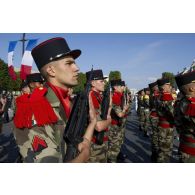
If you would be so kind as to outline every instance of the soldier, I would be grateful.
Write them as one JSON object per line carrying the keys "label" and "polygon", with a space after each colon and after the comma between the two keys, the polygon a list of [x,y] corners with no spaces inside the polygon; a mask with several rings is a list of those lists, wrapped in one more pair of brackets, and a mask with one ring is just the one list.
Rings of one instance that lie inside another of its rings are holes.
{"label": "soldier", "polygon": [[127,86],[125,85],[125,81],[122,81],[121,83],[123,90],[123,100],[122,105],[123,103],[122,107],[126,106],[127,108],[126,112],[123,118],[122,117],[122,122],[121,129],[122,127],[121,136],[121,146],[124,142],[125,132],[125,127],[127,119],[127,118],[129,111],[130,107],[128,94],[127,91]]}
{"label": "soldier", "polygon": [[128,108],[126,105],[123,107],[122,108],[122,103],[123,89],[121,86],[121,79],[117,80],[113,80],[111,81],[111,85],[113,90],[112,101],[112,105],[111,116],[112,120],[109,131],[109,136],[108,148],[109,146],[108,153],[108,162],[115,162],[117,161],[117,157],[120,151],[121,143],[121,128],[122,122],[121,120],[125,115]]}
{"label": "soldier", "polygon": [[171,87],[169,79],[159,79],[158,81],[157,79],[158,86],[160,90],[160,100],[158,104],[158,108],[157,110],[159,117],[159,122],[158,126],[159,132],[159,149],[157,162],[169,162],[171,154],[172,154],[173,140],[173,128],[174,124],[173,113],[173,106],[174,100],[171,93]]}
{"label": "soldier", "polygon": [[[46,87],[41,88],[35,88],[33,92],[30,96],[27,104],[30,110],[27,110],[27,121],[24,127],[20,128],[15,127],[15,136],[24,162],[63,162],[66,151],[66,144],[63,139],[63,135],[67,120],[70,114],[70,103],[69,98],[67,95],[69,86],[70,88],[78,84],[78,73],[79,69],[75,63],[75,59],[80,56],[81,52],[80,50],[70,50],[69,46],[64,38],[58,37],[59,38],[54,38],[41,43],[32,50],[32,55],[38,68],[46,81]],[[83,141],[78,146],[79,153],[77,157],[70,162],[85,162],[89,159],[90,143],[96,122],[96,118],[92,106],[91,100],[89,97],[90,117],[90,122],[86,130]],[[16,118],[16,120],[24,120],[21,118]],[[32,118],[34,115],[34,121]],[[40,106],[41,101],[41,108]]]}
{"label": "soldier", "polygon": [[149,87],[152,93],[151,92],[150,99],[150,120],[152,129],[151,142],[152,150],[151,161],[153,162],[157,162],[157,156],[159,148],[158,141],[158,127],[159,117],[157,113],[157,106],[159,98],[159,91],[158,87],[157,82],[154,82],[149,84]]}
{"label": "soldier", "polygon": [[128,98],[129,108],[128,113],[131,113],[132,103],[132,96],[131,92],[127,87],[128,94],[127,92]]}
{"label": "soldier", "polygon": [[172,92],[171,90],[173,98],[174,100],[174,104],[177,100],[177,95],[176,91],[174,87],[172,87]]}
{"label": "soldier", "polygon": [[[128,115],[130,110],[129,98],[126,83],[125,85],[125,81],[123,81],[122,80],[121,85],[123,91],[122,102],[122,109],[125,105],[127,108],[126,112],[124,116],[121,120],[122,124],[121,125],[121,137],[120,139],[121,141],[120,146],[121,144],[121,147],[124,142],[125,134],[125,130],[127,118]],[[124,161],[127,156],[126,154],[121,151],[120,152],[117,157],[118,160],[123,161]]]}
{"label": "soldier", "polygon": [[[91,88],[90,95],[92,99],[93,105],[95,109],[97,118],[97,123],[95,127],[94,135],[92,140],[91,149],[91,154],[89,160],[89,162],[99,163],[105,163],[107,162],[108,142],[108,126],[109,126],[111,122],[111,118],[110,113],[111,109],[109,109],[107,116],[107,120],[103,120],[101,117],[102,111],[102,104],[101,106],[103,95],[102,97],[102,92],[103,92],[105,88],[105,84],[104,80],[108,77],[104,77],[103,74],[102,70],[94,70],[92,71],[86,72],[86,76],[87,80],[91,79]],[[97,134],[100,132],[104,132],[103,143],[101,144],[97,142]]]}
{"label": "soldier", "polygon": [[144,114],[144,126],[143,124],[144,135],[146,138],[149,134],[150,122],[149,118],[150,114],[150,109],[149,111],[150,105],[149,103],[150,101],[149,97],[150,93],[150,89],[148,88],[144,88],[145,95],[143,96],[143,100],[144,112],[143,110]]}
{"label": "soldier", "polygon": [[145,119],[144,112],[144,104],[143,99],[145,95],[145,93],[143,89],[139,91],[139,95],[140,93],[138,100],[139,104],[138,102],[139,106],[139,117],[140,125],[139,129],[142,131],[144,131],[144,123]]}
{"label": "soldier", "polygon": [[178,87],[181,92],[183,97],[178,101],[177,102],[175,109],[175,113],[174,114],[177,131],[179,132],[180,136],[180,141],[179,150],[181,154],[181,162],[189,162],[187,163],[195,162],[195,71],[181,75],[177,75],[175,78]]}
{"label": "soldier", "polygon": [[23,81],[20,87],[21,94],[30,94],[30,89],[28,85],[27,81]]}
{"label": "soldier", "polygon": [[34,92],[32,91],[36,88],[43,88],[44,79],[43,78],[41,74],[39,73],[35,73],[27,75],[26,80],[27,83],[29,87],[31,92]]}

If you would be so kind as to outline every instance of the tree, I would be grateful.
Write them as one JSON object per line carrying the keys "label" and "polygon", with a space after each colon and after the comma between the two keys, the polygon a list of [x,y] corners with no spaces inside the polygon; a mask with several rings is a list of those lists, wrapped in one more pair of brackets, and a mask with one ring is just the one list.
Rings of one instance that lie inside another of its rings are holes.
{"label": "tree", "polygon": [[85,85],[86,81],[86,75],[84,73],[80,72],[78,76],[78,85],[73,88],[74,93],[77,93],[83,90],[84,90]]}
{"label": "tree", "polygon": [[176,88],[177,88],[176,82],[175,81],[174,74],[169,72],[163,72],[162,75],[163,80],[164,78],[168,78],[169,79],[172,86]]}
{"label": "tree", "polygon": [[110,71],[109,78],[109,80],[114,80],[121,79],[121,75],[120,71]]}
{"label": "tree", "polygon": [[19,73],[17,71],[16,73],[17,77],[16,81],[13,81],[10,77],[8,71],[8,66],[4,61],[0,59],[0,91],[2,90],[11,91],[15,90],[19,90],[21,83],[21,81],[19,77]]}

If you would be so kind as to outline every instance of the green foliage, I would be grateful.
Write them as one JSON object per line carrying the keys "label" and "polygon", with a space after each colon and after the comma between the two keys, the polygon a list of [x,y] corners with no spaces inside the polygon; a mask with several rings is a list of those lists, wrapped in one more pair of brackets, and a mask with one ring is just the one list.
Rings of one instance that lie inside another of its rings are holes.
{"label": "green foliage", "polygon": [[172,86],[176,88],[178,88],[175,86],[177,86],[175,81],[174,74],[169,72],[163,72],[162,74],[162,78],[168,78],[169,79]]}
{"label": "green foliage", "polygon": [[114,80],[121,79],[121,75],[120,71],[110,71],[109,78],[109,80]]}
{"label": "green foliage", "polygon": [[8,70],[8,66],[4,61],[0,59],[0,92],[1,90],[12,91],[19,90],[21,82],[21,80],[19,76],[19,73],[17,72],[16,71],[17,79],[18,80],[14,81],[12,80],[9,75]]}
{"label": "green foliage", "polygon": [[84,73],[80,72],[78,78],[78,85],[73,88],[73,92],[76,93],[80,92],[80,91],[84,90],[84,88],[86,81],[86,75]]}

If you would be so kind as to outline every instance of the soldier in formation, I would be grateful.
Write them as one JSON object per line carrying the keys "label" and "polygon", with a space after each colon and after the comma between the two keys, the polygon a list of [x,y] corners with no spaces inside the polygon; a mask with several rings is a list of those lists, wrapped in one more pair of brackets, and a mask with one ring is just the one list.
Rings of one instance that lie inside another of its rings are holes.
{"label": "soldier in formation", "polygon": [[[19,147],[23,162],[63,162],[67,149],[67,144],[63,138],[63,133],[68,119],[70,115],[71,103],[67,94],[68,92],[68,88],[75,86],[78,82],[78,73],[79,69],[76,64],[75,59],[80,56],[81,52],[80,50],[70,50],[70,49],[65,39],[58,37],[45,41],[37,46],[32,51],[32,56],[39,70],[47,83],[43,86],[36,86],[36,82],[32,83],[28,83],[29,87],[32,87],[33,91],[26,97],[22,104],[25,104],[25,109],[21,111],[18,107],[20,115],[17,115],[17,111],[14,119],[15,127],[14,131],[17,143]],[[94,109],[90,97],[89,99],[89,123],[86,128],[85,133],[83,137],[83,141],[79,143],[77,148],[80,153],[70,162],[86,162],[89,158],[90,148],[90,144],[96,123],[96,118]]]}
{"label": "soldier in formation", "polygon": [[180,142],[179,146],[180,160],[182,162],[194,163],[195,161],[195,71],[181,75],[177,75],[175,78],[177,85],[179,89],[182,94],[182,98],[180,98],[176,105],[174,114],[175,120],[175,124],[178,132],[180,136]]}
{"label": "soldier in formation", "polygon": [[[90,94],[97,118],[97,121],[91,145],[91,152],[90,157],[88,162],[96,162],[94,163],[100,162],[105,163],[107,162],[108,144],[108,128],[111,122],[111,118],[110,113],[111,109],[108,109],[106,118],[105,120],[102,116],[102,107],[103,93],[105,89],[105,79],[108,77],[104,77],[103,74],[102,70],[98,69],[99,70],[93,70],[86,73],[87,82],[89,79],[91,84],[91,89]],[[109,108],[111,108],[111,104],[110,99],[108,96],[109,100],[108,102],[109,104]],[[101,136],[102,133],[102,138]]]}
{"label": "soldier in formation", "polygon": [[159,117],[157,111],[157,107],[159,99],[159,91],[157,82],[154,82],[149,84],[149,87],[151,91],[150,98],[150,119],[152,132],[151,137],[151,149],[152,153],[151,158],[151,162],[157,162],[157,157],[159,149],[159,145],[158,143],[159,141],[158,136],[159,130],[158,132],[158,127]]}
{"label": "soldier in formation", "polygon": [[117,162],[117,157],[119,154],[121,148],[122,140],[123,124],[122,120],[124,116],[125,116],[128,109],[128,105],[124,104],[123,106],[123,102],[122,100],[124,89],[122,86],[123,85],[121,79],[117,79],[119,80],[112,80],[111,83],[112,91],[113,89],[112,96],[112,104],[111,117],[112,119],[108,134],[108,139],[109,137],[108,144],[108,162],[114,163],[112,162]]}

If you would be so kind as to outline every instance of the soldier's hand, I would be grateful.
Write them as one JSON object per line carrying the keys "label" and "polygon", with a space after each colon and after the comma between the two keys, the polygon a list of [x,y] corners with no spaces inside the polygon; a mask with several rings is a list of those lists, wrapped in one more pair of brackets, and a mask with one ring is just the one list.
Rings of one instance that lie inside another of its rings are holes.
{"label": "soldier's hand", "polygon": [[7,101],[7,98],[1,98],[1,101],[3,105],[5,105]]}
{"label": "soldier's hand", "polygon": [[107,115],[107,119],[109,122],[110,124],[112,119],[111,116],[112,115]]}
{"label": "soldier's hand", "polygon": [[78,145],[78,149],[80,153],[79,156],[82,162],[85,162],[89,159],[90,155],[90,141],[88,139],[84,138],[83,142],[82,142]]}
{"label": "soldier's hand", "polygon": [[96,124],[97,123],[97,119],[96,114],[92,101],[90,94],[89,96],[89,110],[90,122],[91,122]]}
{"label": "soldier's hand", "polygon": [[127,105],[125,105],[123,109],[125,112],[128,110],[129,106]]}

